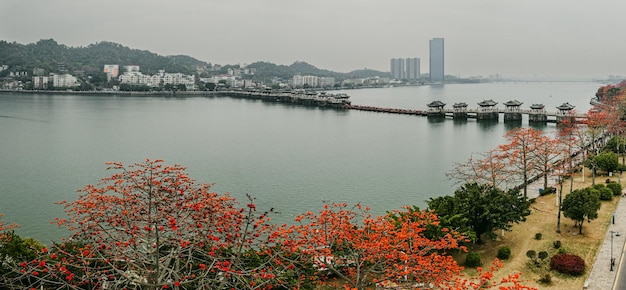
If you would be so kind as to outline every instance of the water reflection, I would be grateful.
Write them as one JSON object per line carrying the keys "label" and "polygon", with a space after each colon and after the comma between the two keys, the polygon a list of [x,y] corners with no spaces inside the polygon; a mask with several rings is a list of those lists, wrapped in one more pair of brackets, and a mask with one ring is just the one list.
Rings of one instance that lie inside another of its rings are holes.
{"label": "water reflection", "polygon": [[427,118],[429,123],[440,123],[444,121],[445,121],[446,118],[443,116],[428,116]]}
{"label": "water reflection", "polygon": [[486,119],[488,120],[477,120],[477,122],[480,126],[481,128],[486,129],[492,129],[498,125],[498,120],[496,120],[490,119],[492,120]]}
{"label": "water reflection", "polygon": [[532,129],[542,130],[546,129],[548,125],[547,122],[529,122],[529,127],[534,128]]}
{"label": "water reflection", "polygon": [[514,121],[508,121],[504,122],[504,126],[506,131],[508,131],[521,127],[523,127],[522,122],[522,120],[518,120]]}
{"label": "water reflection", "polygon": [[457,126],[466,125],[468,121],[468,119],[466,118],[454,118],[453,121],[454,125]]}

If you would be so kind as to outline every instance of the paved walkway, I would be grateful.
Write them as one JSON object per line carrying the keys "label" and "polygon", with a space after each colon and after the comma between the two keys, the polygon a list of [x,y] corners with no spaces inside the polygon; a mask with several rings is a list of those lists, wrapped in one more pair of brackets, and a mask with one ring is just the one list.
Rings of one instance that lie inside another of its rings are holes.
{"label": "paved walkway", "polygon": [[[613,224],[611,220],[603,222],[610,224],[609,225],[605,238],[597,253],[596,258],[589,275],[586,280],[584,289],[595,290],[601,290],[614,289],[614,283],[621,267],[626,266],[621,263],[623,256],[626,237],[626,202],[622,196],[619,201],[615,213],[615,223]],[[615,264],[611,272],[611,257],[615,258]]]}
{"label": "paved walkway", "polygon": [[[587,278],[583,289],[592,290],[608,290],[612,289],[617,290],[613,285],[616,280],[616,276],[621,267],[626,267],[626,264],[622,265],[622,259],[625,258],[623,254],[626,250],[626,197],[621,197],[615,211],[615,224],[611,220],[605,221],[595,220],[594,223],[599,222],[608,224],[608,228],[606,233],[605,238],[598,251],[594,262]],[[527,194],[529,198],[535,198],[539,196],[539,188],[543,188],[543,178],[542,178],[528,185]],[[558,184],[556,178],[549,178],[548,183],[557,188]],[[611,257],[615,258],[615,264],[611,272]],[[569,187],[569,183],[567,180],[563,187]],[[603,182],[603,178],[597,178],[597,181]],[[611,235],[613,239],[611,242]]]}

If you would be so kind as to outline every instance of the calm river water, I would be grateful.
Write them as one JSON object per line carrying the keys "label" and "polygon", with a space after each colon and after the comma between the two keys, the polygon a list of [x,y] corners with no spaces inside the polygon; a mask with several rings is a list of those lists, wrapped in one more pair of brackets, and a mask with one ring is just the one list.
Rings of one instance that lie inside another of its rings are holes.
{"label": "calm river water", "polygon": [[[360,203],[371,207],[376,215],[408,204],[423,207],[429,198],[453,193],[455,186],[444,176],[455,162],[464,161],[473,152],[485,152],[503,142],[506,131],[514,126],[500,122],[453,121],[431,122],[425,117],[289,106],[281,104],[221,97],[190,97],[186,98],[27,94],[0,93],[0,209],[5,221],[21,224],[16,233],[48,244],[67,234],[49,223],[55,217],[64,215],[62,207],[53,203],[64,199],[71,200],[77,196],[76,190],[112,173],[105,170],[106,161],[139,162],[149,158],[187,166],[191,177],[202,183],[215,183],[213,190],[220,193],[229,192],[245,204],[245,193],[253,194],[260,209],[274,208],[281,213],[273,218],[277,222],[290,222],[296,214],[321,208],[322,201]],[[543,103],[548,111],[565,102],[573,104],[580,113],[590,109],[589,101],[601,83],[500,83],[411,87],[353,90],[346,91],[354,104],[426,110],[426,104],[434,100],[441,100],[450,106],[456,102],[465,102],[473,109],[481,100],[492,99],[500,104],[515,99],[524,102],[524,110],[533,103]],[[548,124],[541,129],[554,130],[554,124]]]}

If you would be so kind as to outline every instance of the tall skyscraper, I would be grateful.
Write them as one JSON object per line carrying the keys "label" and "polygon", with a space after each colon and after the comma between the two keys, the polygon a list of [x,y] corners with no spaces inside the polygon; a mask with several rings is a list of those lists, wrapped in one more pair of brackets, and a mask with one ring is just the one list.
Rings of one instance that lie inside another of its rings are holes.
{"label": "tall skyscraper", "polygon": [[404,59],[400,58],[392,58],[390,62],[391,72],[393,78],[398,80],[406,78],[405,77],[405,66]]}
{"label": "tall skyscraper", "polygon": [[430,40],[430,59],[429,66],[430,82],[444,82],[444,38],[434,38]]}
{"label": "tall skyscraper", "polygon": [[419,79],[420,75],[420,58],[393,58],[390,62],[390,71],[394,79],[401,80],[415,80]]}
{"label": "tall skyscraper", "polygon": [[416,80],[420,78],[420,59],[418,58],[407,58],[406,61],[406,67],[405,65],[406,71],[406,79],[411,80]]}

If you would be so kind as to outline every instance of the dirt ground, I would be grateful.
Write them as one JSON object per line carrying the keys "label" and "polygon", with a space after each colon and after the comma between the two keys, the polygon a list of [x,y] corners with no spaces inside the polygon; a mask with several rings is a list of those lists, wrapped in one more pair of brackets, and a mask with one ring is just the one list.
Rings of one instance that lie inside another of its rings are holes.
{"label": "dirt ground", "polygon": [[[583,224],[582,235],[578,233],[573,221],[561,215],[561,233],[556,233],[558,212],[556,194],[551,194],[537,198],[531,206],[532,211],[525,222],[514,225],[511,232],[505,232],[503,237],[500,232],[496,241],[486,241],[484,245],[469,247],[468,251],[479,252],[484,266],[488,266],[495,259],[499,248],[505,246],[509,246],[511,250],[511,257],[504,261],[503,268],[496,272],[493,281],[497,281],[511,273],[522,272],[521,278],[526,285],[540,289],[582,289],[586,278],[594,263],[597,251],[603,240],[620,196],[614,196],[612,201],[603,201],[598,218]],[[586,261],[586,271],[584,275],[576,277],[561,274],[555,271],[549,271],[549,258],[558,251],[553,245],[553,241],[561,241],[562,247],[568,253],[579,255]],[[539,267],[533,264],[525,254],[529,250],[549,252],[549,257]],[[577,189],[591,186],[593,180],[586,169],[583,184],[581,173],[574,176],[573,189]],[[551,275],[552,283],[548,284],[539,283],[539,279],[548,273]],[[570,192],[570,180],[566,180],[563,185],[564,196]],[[609,176],[600,176],[596,178],[596,183],[604,183]],[[535,237],[536,233],[541,233],[542,238],[538,241]],[[472,269],[466,269],[469,275],[477,273]],[[617,177],[609,177],[613,181],[617,181]],[[464,261],[464,257],[460,256],[458,261]],[[622,178],[621,183],[625,183]]]}

